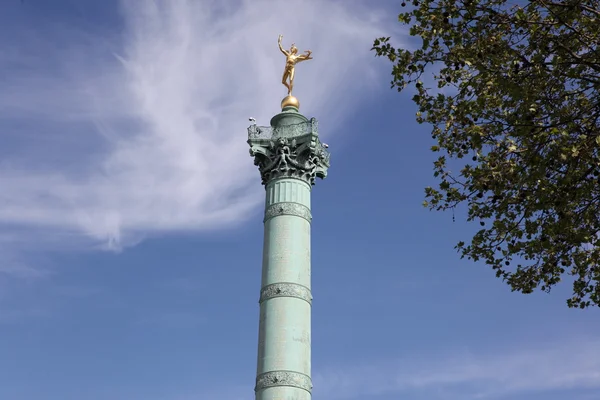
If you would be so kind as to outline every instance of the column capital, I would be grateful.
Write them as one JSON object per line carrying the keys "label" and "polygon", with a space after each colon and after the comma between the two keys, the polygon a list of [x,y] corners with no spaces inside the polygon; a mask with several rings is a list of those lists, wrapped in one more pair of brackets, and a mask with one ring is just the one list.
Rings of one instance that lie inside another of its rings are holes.
{"label": "column capital", "polygon": [[314,118],[308,120],[292,107],[286,107],[283,112],[273,117],[270,128],[252,125],[248,128],[248,143],[250,147],[250,153],[261,174],[262,181],[264,185],[277,178],[295,178],[303,180],[313,186],[317,177],[322,179],[326,177],[329,166],[330,156],[326,145],[319,140],[318,129],[318,121]]}

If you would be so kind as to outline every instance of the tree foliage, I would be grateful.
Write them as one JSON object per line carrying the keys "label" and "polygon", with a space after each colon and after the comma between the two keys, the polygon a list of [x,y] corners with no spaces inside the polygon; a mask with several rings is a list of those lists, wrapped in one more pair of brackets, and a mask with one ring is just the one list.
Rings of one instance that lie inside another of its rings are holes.
{"label": "tree foliage", "polygon": [[[434,163],[434,175],[440,179],[439,188],[426,188],[426,204],[430,209],[443,210],[466,204],[469,219],[482,225],[469,243],[459,242],[457,248],[462,257],[485,262],[516,291],[530,293],[538,289],[548,291],[569,275],[573,276],[573,295],[567,301],[568,307],[600,306],[600,92],[600,2],[596,0],[534,0],[517,4],[503,0],[415,0],[407,11],[399,15],[399,22],[410,26],[410,35],[422,38],[422,46],[413,50],[394,48],[387,37],[376,39],[372,50],[393,62],[392,85],[400,91],[410,87],[416,87],[417,122],[432,124],[432,136],[438,143],[430,150],[441,154]],[[421,81],[432,69],[437,88],[429,88]],[[456,172],[448,164],[456,164],[461,163]]]}

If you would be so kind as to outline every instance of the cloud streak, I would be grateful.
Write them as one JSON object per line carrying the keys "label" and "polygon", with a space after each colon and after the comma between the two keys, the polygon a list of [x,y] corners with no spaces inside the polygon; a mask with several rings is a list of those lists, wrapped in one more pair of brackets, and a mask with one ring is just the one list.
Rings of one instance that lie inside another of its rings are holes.
{"label": "cloud streak", "polygon": [[[292,14],[286,1],[240,1],[234,9],[224,9],[218,2],[160,1],[139,0],[122,2],[123,33],[58,31],[40,27],[37,35],[21,36],[22,52],[8,51],[0,60],[0,69],[5,77],[0,95],[0,123],[5,143],[0,169],[0,228],[10,232],[13,227],[35,228],[37,233],[56,232],[76,240],[86,239],[112,249],[135,244],[146,235],[164,232],[223,228],[244,220],[262,201],[258,174],[250,159],[245,138],[249,115],[266,125],[285,92],[279,81],[284,61],[276,46],[277,35],[283,32],[285,42],[295,41],[302,50],[310,48],[316,59],[299,67],[296,92],[305,113],[324,119],[323,137],[337,135],[335,124],[358,105],[358,99],[376,85],[375,61],[369,51],[372,39],[381,33],[381,13],[360,8],[360,3],[310,1],[296,2]],[[57,43],[56,38],[69,39],[68,45]]]}
{"label": "cloud streak", "polygon": [[369,363],[354,368],[342,367],[327,368],[316,373],[314,377],[316,395],[323,398],[340,399],[363,398],[367,396],[387,395],[409,393],[431,399],[498,399],[528,393],[581,389],[600,389],[600,341],[596,339],[580,338],[543,346],[533,345],[523,349],[509,349],[501,353],[478,354],[468,351],[446,356],[435,356],[429,355],[424,358],[410,358]]}

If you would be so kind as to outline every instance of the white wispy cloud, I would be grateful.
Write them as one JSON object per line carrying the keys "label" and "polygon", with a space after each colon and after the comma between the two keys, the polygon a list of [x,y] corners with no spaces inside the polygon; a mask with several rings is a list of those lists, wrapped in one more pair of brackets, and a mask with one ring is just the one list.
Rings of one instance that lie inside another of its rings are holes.
{"label": "white wispy cloud", "polygon": [[409,394],[431,399],[465,400],[510,398],[511,396],[560,390],[600,389],[600,340],[587,338],[572,338],[559,343],[531,344],[525,348],[499,349],[482,353],[465,351],[448,356],[425,354],[418,358],[414,357],[403,359],[367,363],[354,367],[343,366],[331,367],[318,371],[314,374],[315,396],[331,399],[350,399],[376,396]]}
{"label": "white wispy cloud", "polygon": [[230,3],[198,1],[134,0],[122,2],[123,26],[116,26],[112,32],[96,26],[85,32],[49,25],[15,34],[0,60],[1,83],[0,100],[0,127],[5,148],[0,155],[0,228],[9,233],[16,228],[36,231],[36,239],[52,237],[54,248],[88,239],[113,249],[137,243],[146,235],[170,231],[214,229],[240,222],[262,202],[259,178],[245,143],[249,115],[256,117],[259,123],[268,124],[286,90],[279,82],[284,60],[276,47],[277,34],[283,33],[285,46],[294,41],[301,50],[312,49],[315,59],[298,67],[295,95],[301,100],[303,113],[320,118],[324,138],[339,134],[335,125],[359,104],[359,100],[382,82],[375,71],[377,61],[369,50],[373,38],[385,32],[381,11],[357,2],[261,0]]}

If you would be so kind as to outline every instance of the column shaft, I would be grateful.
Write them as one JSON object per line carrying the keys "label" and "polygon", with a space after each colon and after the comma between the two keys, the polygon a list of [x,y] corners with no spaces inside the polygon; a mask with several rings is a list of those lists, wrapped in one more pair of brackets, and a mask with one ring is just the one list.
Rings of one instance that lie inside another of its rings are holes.
{"label": "column shaft", "polygon": [[310,198],[311,186],[303,180],[291,178],[282,178],[267,182],[266,189],[263,260],[260,305],[259,338],[256,386],[256,400],[310,400],[312,387],[311,378],[311,325],[310,222]]}

